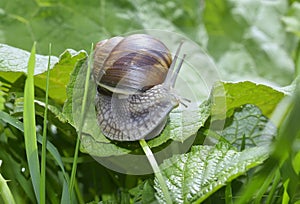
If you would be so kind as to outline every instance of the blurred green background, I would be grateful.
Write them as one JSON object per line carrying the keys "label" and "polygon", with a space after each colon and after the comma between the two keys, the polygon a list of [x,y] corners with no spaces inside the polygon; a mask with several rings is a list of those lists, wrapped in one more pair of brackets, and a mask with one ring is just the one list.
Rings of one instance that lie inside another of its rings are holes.
{"label": "blurred green background", "polygon": [[89,49],[91,42],[96,42],[102,39],[132,31],[151,28],[182,32],[186,33],[192,38],[200,42],[198,34],[201,24],[201,1],[147,1],[143,0],[139,1],[129,0],[114,1],[96,0],[60,0],[44,1],[4,0],[0,2],[1,28],[0,42],[28,50],[31,48],[33,41],[37,41],[38,49],[39,53],[47,54],[49,41],[53,44],[53,53],[58,55],[67,48],[80,49]]}
{"label": "blurred green background", "polygon": [[214,0],[206,1],[202,0],[176,1],[156,0],[152,1],[140,0],[121,0],[117,1],[95,0],[25,0],[0,0],[0,42],[30,51],[33,41],[37,42],[38,54],[48,54],[48,44],[52,42],[52,53],[57,56],[69,47],[76,50],[89,50],[91,43],[113,36],[143,29],[158,29],[177,32],[183,34],[196,42],[212,56],[224,80],[251,80],[279,86],[284,86],[290,84],[295,76],[294,63],[293,59],[299,47],[300,25],[300,9],[299,2],[290,0]]}

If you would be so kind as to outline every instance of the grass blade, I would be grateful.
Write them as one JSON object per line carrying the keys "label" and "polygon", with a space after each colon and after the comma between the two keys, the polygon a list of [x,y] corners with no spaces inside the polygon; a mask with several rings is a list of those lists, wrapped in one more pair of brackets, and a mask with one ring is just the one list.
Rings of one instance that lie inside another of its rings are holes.
{"label": "grass blade", "polygon": [[49,54],[47,71],[46,86],[45,106],[44,114],[43,129],[42,147],[41,166],[41,174],[40,191],[41,195],[40,199],[40,203],[42,204],[46,203],[46,155],[47,135],[47,124],[48,104],[48,96],[49,84],[50,72],[51,52],[51,44],[49,44]]}
{"label": "grass blade", "polygon": [[39,187],[40,181],[40,171],[38,155],[37,141],[36,136],[36,128],[34,100],[34,76],[35,60],[36,46],[34,42],[29,59],[28,65],[27,78],[25,83],[24,96],[24,114],[23,112],[24,127],[25,147],[28,165],[35,194],[37,201],[41,200],[40,199],[40,191]]}
{"label": "grass blade", "polygon": [[232,190],[231,183],[229,183],[226,185],[225,192],[225,203],[228,204],[233,204],[233,203],[232,196],[233,198],[232,194]]}
{"label": "grass blade", "polygon": [[[58,150],[57,149],[51,142],[47,141],[47,143],[46,147],[49,152],[52,156],[63,173],[65,180],[65,181],[69,183],[69,178],[66,172],[65,171],[63,162]],[[24,132],[24,130],[23,123],[18,120],[7,113],[2,111],[0,111],[0,119],[16,128],[21,131]],[[37,142],[41,144],[42,144],[42,136],[38,134],[37,135]]]}
{"label": "grass blade", "polygon": [[281,179],[280,171],[278,170],[276,173],[276,174],[272,183],[272,186],[266,200],[265,204],[271,204],[276,202],[274,201],[276,196],[276,194],[275,193],[279,183]]}
{"label": "grass blade", "polygon": [[63,185],[63,190],[61,199],[61,203],[64,204],[69,204],[71,202],[69,198],[69,192],[68,187],[69,189],[68,183],[65,179]]}

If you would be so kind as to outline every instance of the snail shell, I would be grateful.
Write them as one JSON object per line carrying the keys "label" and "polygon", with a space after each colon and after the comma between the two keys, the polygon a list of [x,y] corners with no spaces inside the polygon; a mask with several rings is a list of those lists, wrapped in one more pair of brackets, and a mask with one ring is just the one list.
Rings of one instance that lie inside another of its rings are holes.
{"label": "snail shell", "polygon": [[[112,91],[124,93],[125,92],[134,93],[137,91],[141,91],[146,90],[155,85],[162,83],[167,75],[168,69],[170,67],[172,60],[170,52],[166,46],[151,36],[142,34],[135,34],[124,38],[122,37],[116,37],[99,42],[96,46],[94,57],[94,66],[93,73],[95,79],[100,79],[98,85],[107,88]],[[116,90],[111,88],[118,88]]]}
{"label": "snail shell", "polygon": [[[94,54],[93,77],[97,85],[97,92],[95,101],[98,123],[104,135],[112,140],[125,141],[133,141],[143,139],[150,139],[158,135],[162,130],[166,124],[168,113],[179,104],[180,100],[173,90],[175,81],[183,60],[175,72],[174,69],[177,57],[172,61],[170,52],[164,44],[151,36],[143,34],[136,34],[125,37],[114,37],[97,43]],[[177,56],[180,48],[179,48],[176,55]]]}

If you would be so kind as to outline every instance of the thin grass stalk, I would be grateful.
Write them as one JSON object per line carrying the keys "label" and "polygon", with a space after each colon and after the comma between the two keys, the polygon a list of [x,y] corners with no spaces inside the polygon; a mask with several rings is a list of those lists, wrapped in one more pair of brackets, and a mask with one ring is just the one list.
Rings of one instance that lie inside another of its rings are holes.
{"label": "thin grass stalk", "polygon": [[76,144],[74,155],[73,163],[70,181],[69,188],[70,195],[70,199],[72,199],[72,195],[75,182],[75,178],[77,169],[77,165],[78,155],[80,143],[80,139],[82,135],[82,131],[84,123],[85,110],[86,106],[88,91],[89,82],[91,70],[91,68],[93,57],[93,45],[92,43],[90,54],[88,58],[88,63],[86,77],[85,82],[84,93],[82,103],[80,118],[80,122]]}
{"label": "thin grass stalk", "polygon": [[49,44],[49,54],[47,70],[46,87],[45,106],[44,114],[43,129],[42,147],[41,166],[41,174],[40,191],[41,195],[40,199],[40,203],[42,204],[46,203],[46,156],[47,136],[47,125],[48,105],[48,98],[50,73],[50,69],[51,51],[51,44]]}
{"label": "thin grass stalk", "polygon": [[232,190],[231,183],[229,183],[226,185],[225,192],[225,203],[228,204],[233,204],[233,202],[232,198],[233,198],[232,194]]}
{"label": "thin grass stalk", "polygon": [[158,181],[159,185],[160,184],[162,191],[164,195],[165,200],[167,204],[172,204],[172,200],[167,186],[164,179],[160,169],[154,156],[146,141],[143,139],[141,140],[139,140],[139,142],[150,164]]}
{"label": "thin grass stalk", "polygon": [[275,192],[276,192],[278,185],[281,179],[281,175],[279,170],[278,170],[275,175],[272,185],[271,189],[269,193],[266,201],[265,204],[270,204],[274,203],[274,201],[276,196]]}

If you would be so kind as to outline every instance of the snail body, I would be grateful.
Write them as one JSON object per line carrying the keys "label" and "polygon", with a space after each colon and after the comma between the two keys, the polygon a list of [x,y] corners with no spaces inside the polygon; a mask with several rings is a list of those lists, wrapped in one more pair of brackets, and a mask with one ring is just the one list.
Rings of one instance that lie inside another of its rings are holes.
{"label": "snail body", "polygon": [[182,59],[176,70],[174,70],[176,61],[180,45],[173,61],[170,52],[164,44],[151,36],[143,34],[136,34],[125,37],[116,37],[99,42],[96,46],[94,54],[93,77],[97,87],[95,102],[98,123],[104,135],[112,140],[125,141],[133,141],[143,139],[150,139],[158,135],[164,127],[167,121],[168,114],[171,110],[179,105],[180,101],[179,97],[174,92],[174,84],[183,61]]}

